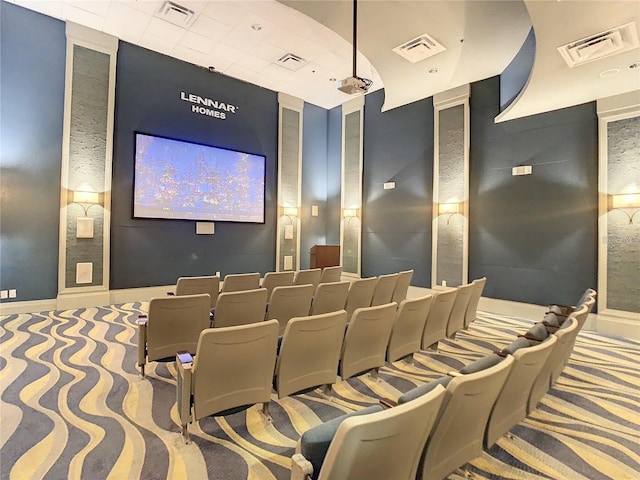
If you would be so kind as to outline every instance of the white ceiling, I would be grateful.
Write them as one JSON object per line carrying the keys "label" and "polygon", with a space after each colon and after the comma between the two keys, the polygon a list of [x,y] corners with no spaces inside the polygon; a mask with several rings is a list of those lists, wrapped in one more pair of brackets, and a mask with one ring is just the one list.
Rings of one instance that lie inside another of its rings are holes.
{"label": "white ceiling", "polygon": [[[570,106],[617,94],[640,89],[640,68],[630,69],[629,65],[640,61],[640,48],[571,69],[565,65],[555,47],[633,21],[640,27],[640,7],[637,1],[487,0],[454,1],[358,0],[358,75],[374,80],[372,91],[385,87],[385,111],[461,85],[500,74],[517,53],[532,25],[536,36],[536,57],[528,83],[517,99],[497,119],[505,120]],[[189,26],[177,26],[156,16],[165,1],[150,0],[6,0],[53,17],[78,23],[116,36],[125,41],[205,67],[214,66],[217,71],[260,86],[289,94],[324,108],[332,108],[350,99],[348,95],[337,90],[335,81],[352,75],[352,0],[173,0],[195,12],[195,19]],[[414,64],[391,52],[393,48],[426,32],[446,47],[446,51]],[[285,53],[293,53],[308,60],[303,67],[294,72],[274,64]],[[615,76],[600,77],[600,72],[613,69],[620,70]]]}

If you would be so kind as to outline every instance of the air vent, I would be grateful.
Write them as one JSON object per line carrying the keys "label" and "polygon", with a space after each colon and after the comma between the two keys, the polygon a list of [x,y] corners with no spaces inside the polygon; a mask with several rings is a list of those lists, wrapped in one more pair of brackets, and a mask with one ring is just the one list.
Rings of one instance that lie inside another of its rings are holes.
{"label": "air vent", "polygon": [[275,62],[276,64],[292,71],[297,71],[308,62],[301,57],[292,53],[287,53],[281,57]]}
{"label": "air vent", "polygon": [[156,15],[157,17],[176,25],[183,27],[188,27],[196,20],[196,15],[194,11],[171,1],[166,1],[162,6]]}
{"label": "air vent", "polygon": [[425,33],[416,38],[409,41],[393,49],[393,51],[412,63],[416,63],[433,56],[446,50],[444,46],[439,43],[429,35]]}
{"label": "air vent", "polygon": [[624,52],[639,46],[638,37],[635,22],[629,23],[570,43],[557,48],[559,52],[569,67],[574,67]]}

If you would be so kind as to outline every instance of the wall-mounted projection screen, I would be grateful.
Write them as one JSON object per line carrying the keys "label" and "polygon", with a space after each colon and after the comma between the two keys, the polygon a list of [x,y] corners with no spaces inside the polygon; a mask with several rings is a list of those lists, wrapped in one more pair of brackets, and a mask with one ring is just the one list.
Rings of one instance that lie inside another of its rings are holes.
{"label": "wall-mounted projection screen", "polygon": [[265,223],[265,156],[140,133],[135,133],[135,165],[133,217],[144,218]]}

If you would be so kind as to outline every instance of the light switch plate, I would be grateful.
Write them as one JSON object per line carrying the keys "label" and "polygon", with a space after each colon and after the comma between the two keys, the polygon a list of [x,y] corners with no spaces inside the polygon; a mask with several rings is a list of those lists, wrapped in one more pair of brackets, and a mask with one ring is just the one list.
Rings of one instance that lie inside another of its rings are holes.
{"label": "light switch plate", "polygon": [[293,225],[285,225],[284,232],[284,236],[285,240],[292,240],[294,237],[294,232]]}
{"label": "light switch plate", "polygon": [[77,223],[76,238],[94,238],[94,219],[91,217],[77,217]]}
{"label": "light switch plate", "polygon": [[284,270],[292,270],[293,268],[293,256],[289,255],[288,256],[284,256],[284,267],[283,265]]}
{"label": "light switch plate", "polygon": [[312,205],[311,210],[311,215],[315,217],[319,216],[318,215],[318,206],[316,205]]}
{"label": "light switch plate", "polygon": [[85,263],[76,263],[76,284],[88,284],[92,283],[92,267],[93,265],[90,261]]}
{"label": "light switch plate", "polygon": [[213,235],[215,232],[215,223],[211,222],[196,222],[196,234],[201,235]]}

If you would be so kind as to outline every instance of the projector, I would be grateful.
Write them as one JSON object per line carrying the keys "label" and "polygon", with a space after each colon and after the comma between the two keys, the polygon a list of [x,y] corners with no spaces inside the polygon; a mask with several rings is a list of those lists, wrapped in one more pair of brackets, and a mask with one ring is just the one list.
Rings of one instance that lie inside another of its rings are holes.
{"label": "projector", "polygon": [[364,79],[357,77],[349,77],[340,81],[338,85],[338,90],[350,95],[354,94],[363,93],[367,92],[371,84]]}

